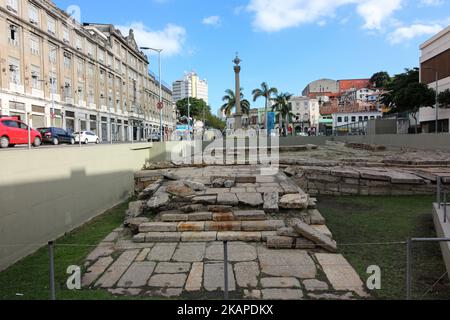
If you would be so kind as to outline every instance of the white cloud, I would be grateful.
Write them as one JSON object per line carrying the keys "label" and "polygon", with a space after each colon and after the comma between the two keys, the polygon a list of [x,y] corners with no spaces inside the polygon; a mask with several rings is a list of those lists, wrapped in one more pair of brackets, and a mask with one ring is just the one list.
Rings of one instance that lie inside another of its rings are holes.
{"label": "white cloud", "polygon": [[423,24],[417,23],[419,24],[414,24],[407,26],[399,27],[388,35],[388,41],[392,44],[399,44],[417,37],[428,35],[427,36],[433,35],[439,32],[443,29],[443,26],[439,24]]}
{"label": "white cloud", "polygon": [[220,26],[221,22],[221,18],[218,16],[211,16],[204,18],[202,21],[203,24],[218,27],[216,26]]}
{"label": "white cloud", "polygon": [[136,41],[138,45],[144,47],[144,46],[163,49],[163,54],[167,56],[172,56],[178,54],[182,51],[186,36],[186,31],[183,27],[173,24],[167,24],[163,30],[153,30],[144,25],[142,22],[134,22],[127,26],[118,26],[117,28],[121,31],[124,36],[128,35],[129,30],[133,28]]}
{"label": "white cloud", "polygon": [[246,9],[254,14],[253,26],[258,30],[269,32],[274,32],[308,23],[314,23],[335,17],[337,9],[346,6],[351,6],[355,7],[357,13],[362,17],[365,22],[363,27],[367,29],[381,29],[383,23],[386,19],[390,18],[395,11],[400,9],[401,5],[404,0],[285,0],[281,1],[265,0],[251,0]]}

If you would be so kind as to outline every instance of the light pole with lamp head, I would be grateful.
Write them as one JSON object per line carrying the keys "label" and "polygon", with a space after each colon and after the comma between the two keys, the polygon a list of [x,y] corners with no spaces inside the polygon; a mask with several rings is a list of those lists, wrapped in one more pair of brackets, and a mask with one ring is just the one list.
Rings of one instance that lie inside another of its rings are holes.
{"label": "light pole with lamp head", "polygon": [[160,136],[161,142],[164,141],[163,132],[163,112],[162,89],[161,68],[161,53],[164,49],[157,49],[149,47],[142,47],[139,49],[144,50],[149,50],[154,51],[158,53],[159,77],[159,99],[158,108],[160,111]]}
{"label": "light pole with lamp head", "polygon": [[435,72],[435,76],[436,88],[435,92],[436,98],[435,96],[436,102],[435,100],[436,116],[435,133],[438,134],[439,132],[438,128],[439,118],[439,111],[438,94],[439,86],[438,88],[439,75],[438,70],[432,67],[422,67],[423,70],[430,70]]}

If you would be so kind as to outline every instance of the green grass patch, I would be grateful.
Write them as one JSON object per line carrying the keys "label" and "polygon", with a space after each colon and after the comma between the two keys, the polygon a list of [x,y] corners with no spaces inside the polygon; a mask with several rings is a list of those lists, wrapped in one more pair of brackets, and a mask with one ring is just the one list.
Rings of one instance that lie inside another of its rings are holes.
{"label": "green grass patch", "polygon": [[[55,276],[57,299],[117,299],[105,290],[91,290],[71,291],[66,288],[66,282],[69,275],[65,272],[70,265],[83,266],[84,260],[90,252],[94,249],[91,245],[96,245],[100,242],[112,231],[117,228],[123,223],[124,213],[128,206],[128,201],[114,208],[95,218],[90,222],[58,239],[55,243]],[[33,254],[23,259],[7,269],[0,273],[0,300],[46,300],[50,298],[49,283],[49,264],[48,247],[43,247]],[[59,245],[71,245],[69,246],[57,246]]]}
{"label": "green grass patch", "polygon": [[[352,246],[347,244],[364,243],[402,242],[412,237],[436,237],[431,211],[434,198],[427,196],[415,196],[413,197],[320,197],[318,206],[320,211],[327,219],[327,224],[333,233],[338,244],[342,244],[339,249],[354,267],[364,281],[369,277],[366,271],[369,266],[374,265],[381,267],[382,273],[382,290],[371,292],[374,299],[405,299],[406,293],[406,245],[402,244],[382,245],[364,245]],[[449,278],[445,277],[436,285],[432,291],[424,295],[446,271],[439,245],[435,244],[414,244],[413,279],[413,298],[418,299],[450,299],[450,289]]]}

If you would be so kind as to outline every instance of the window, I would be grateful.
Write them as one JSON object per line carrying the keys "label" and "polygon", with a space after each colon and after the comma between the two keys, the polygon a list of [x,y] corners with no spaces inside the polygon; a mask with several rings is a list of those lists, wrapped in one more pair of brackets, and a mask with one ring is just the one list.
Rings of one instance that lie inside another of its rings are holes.
{"label": "window", "polygon": [[52,92],[52,93],[56,94],[56,91],[58,84],[56,73],[52,72],[50,72],[49,80]]}
{"label": "window", "polygon": [[42,84],[40,68],[39,66],[32,65],[31,68],[31,78],[32,88],[34,89],[41,90],[42,86]]}
{"label": "window", "polygon": [[68,53],[64,53],[64,65],[65,69],[70,70],[71,68],[71,58],[69,54]]}
{"label": "window", "polygon": [[375,118],[375,116],[371,116],[370,119],[370,120],[374,120]]}
{"label": "window", "polygon": [[79,80],[84,80],[84,61],[82,59],[78,59],[77,62],[77,75]]}
{"label": "window", "polygon": [[7,9],[10,11],[12,11],[16,13],[18,12],[18,0],[8,0],[6,1]]}
{"label": "window", "polygon": [[49,16],[47,18],[47,31],[52,34],[55,35],[56,33],[56,20],[53,18]]}
{"label": "window", "polygon": [[87,47],[88,54],[90,57],[94,57],[95,53],[94,55],[94,45],[90,42],[88,42]]}
{"label": "window", "polygon": [[368,121],[369,119],[368,115],[367,117],[366,115],[364,118],[364,121]]}
{"label": "window", "polygon": [[72,97],[72,92],[71,79],[67,78],[65,78],[64,89],[64,94],[66,98],[68,98]]}
{"label": "window", "polygon": [[39,56],[40,54],[40,41],[38,37],[36,36],[31,35],[30,40],[30,50],[32,55],[36,55]]}
{"label": "window", "polygon": [[76,39],[76,46],[77,50],[81,50],[79,51],[83,50],[83,46],[82,39],[80,36],[77,36]]}
{"label": "window", "polygon": [[105,51],[101,49],[99,49],[98,56],[98,60],[99,62],[104,63],[105,61]]}
{"label": "window", "polygon": [[52,45],[49,45],[49,61],[53,64],[57,63],[56,62],[57,54],[57,47]]}
{"label": "window", "polygon": [[348,123],[349,122],[349,118],[347,115],[344,119],[344,122]]}
{"label": "window", "polygon": [[337,120],[338,123],[342,123],[342,117],[338,117]]}
{"label": "window", "polygon": [[33,24],[38,25],[39,23],[39,12],[37,8],[34,5],[30,4],[28,6],[28,11],[29,21]]}
{"label": "window", "polygon": [[18,59],[14,58],[9,58],[9,64],[10,78],[10,82],[15,84],[19,84],[21,83],[20,70],[20,63]]}
{"label": "window", "polygon": [[356,122],[356,116],[352,116],[351,120],[352,122]]}
{"label": "window", "polygon": [[66,43],[70,43],[70,35],[68,27],[64,26],[63,29],[63,41]]}
{"label": "window", "polygon": [[363,121],[363,117],[361,116],[359,116],[359,121],[362,122]]}
{"label": "window", "polygon": [[19,30],[17,26],[15,25],[10,25],[9,30],[9,43],[14,46],[18,46],[19,42]]}

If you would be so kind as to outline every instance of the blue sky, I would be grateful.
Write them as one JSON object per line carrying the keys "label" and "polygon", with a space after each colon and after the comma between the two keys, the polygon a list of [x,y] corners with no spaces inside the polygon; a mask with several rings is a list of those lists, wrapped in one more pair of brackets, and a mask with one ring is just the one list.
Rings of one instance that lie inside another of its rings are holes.
{"label": "blue sky", "polygon": [[[308,82],[321,78],[341,79],[370,77],[375,72],[385,70],[392,74],[401,72],[404,68],[418,66],[420,44],[431,36],[450,24],[450,0],[130,0],[126,1],[88,0],[55,0],[56,4],[63,10],[74,4],[81,8],[81,22],[113,23],[123,30],[133,27],[137,40],[143,45],[164,48],[163,65],[163,80],[169,83],[181,77],[185,71],[196,70],[202,78],[208,79],[210,104],[214,111],[218,109],[225,89],[235,87],[232,61],[237,51],[243,61],[241,79],[246,97],[250,100],[251,91],[265,81],[283,91],[299,95]],[[151,55],[151,71],[157,72],[157,58]],[[259,101],[253,107],[263,106],[263,101]]]}

